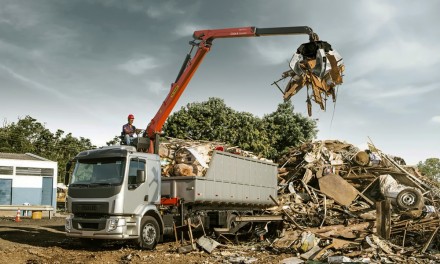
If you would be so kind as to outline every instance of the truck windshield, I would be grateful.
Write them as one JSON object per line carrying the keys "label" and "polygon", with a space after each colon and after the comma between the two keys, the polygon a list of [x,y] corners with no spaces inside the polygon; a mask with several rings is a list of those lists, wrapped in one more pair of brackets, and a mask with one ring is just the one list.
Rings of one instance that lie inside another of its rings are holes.
{"label": "truck windshield", "polygon": [[107,158],[103,159],[78,160],[72,175],[71,185],[120,185],[123,179],[125,159],[121,158]]}

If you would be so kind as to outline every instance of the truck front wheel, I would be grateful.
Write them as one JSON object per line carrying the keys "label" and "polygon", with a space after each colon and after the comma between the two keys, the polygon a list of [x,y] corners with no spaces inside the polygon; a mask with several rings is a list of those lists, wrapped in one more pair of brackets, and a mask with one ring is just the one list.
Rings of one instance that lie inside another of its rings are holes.
{"label": "truck front wheel", "polygon": [[151,250],[155,248],[159,240],[160,236],[160,231],[159,226],[155,218],[151,216],[145,216],[142,218],[141,225],[141,231],[140,236],[138,242],[140,247],[143,249]]}

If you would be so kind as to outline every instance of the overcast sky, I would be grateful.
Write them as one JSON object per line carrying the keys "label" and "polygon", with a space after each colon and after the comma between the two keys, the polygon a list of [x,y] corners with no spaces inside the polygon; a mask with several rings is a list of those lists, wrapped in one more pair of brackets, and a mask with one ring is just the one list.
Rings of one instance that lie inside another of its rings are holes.
{"label": "overcast sky", "polygon": [[[338,100],[334,107],[330,102],[325,113],[314,103],[312,118],[318,119],[318,139],[340,139],[356,145],[365,144],[369,138],[386,153],[402,157],[411,165],[430,157],[440,157],[440,68],[440,33],[438,29],[440,1],[290,1],[212,0],[162,1],[82,0],[0,0],[0,119],[10,123],[30,114],[54,133],[59,128],[78,137],[90,138],[96,146],[103,145],[120,132],[128,114],[135,114],[135,126],[145,128],[162,103],[180,68],[195,30],[250,26],[261,27],[309,26],[324,40],[329,42],[343,56],[346,68],[344,82],[338,89]],[[282,93],[270,84],[281,77],[281,73],[288,70],[288,62],[300,44],[309,40],[303,35],[229,39],[217,39],[176,106],[175,111],[188,103],[206,101],[210,97],[223,98],[227,105],[238,111],[246,111],[261,117],[276,110],[277,105],[282,102]],[[304,90],[292,99],[296,112],[307,115],[305,103],[306,95]]]}

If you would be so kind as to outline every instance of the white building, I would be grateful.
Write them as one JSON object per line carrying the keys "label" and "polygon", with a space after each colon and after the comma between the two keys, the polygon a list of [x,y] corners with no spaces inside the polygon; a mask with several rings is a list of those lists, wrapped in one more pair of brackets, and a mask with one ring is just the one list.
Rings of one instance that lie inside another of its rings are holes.
{"label": "white building", "polygon": [[29,153],[24,154],[6,153],[0,153],[0,205],[14,205],[19,206],[24,204],[37,205],[49,205],[56,208],[57,174],[57,163]]}

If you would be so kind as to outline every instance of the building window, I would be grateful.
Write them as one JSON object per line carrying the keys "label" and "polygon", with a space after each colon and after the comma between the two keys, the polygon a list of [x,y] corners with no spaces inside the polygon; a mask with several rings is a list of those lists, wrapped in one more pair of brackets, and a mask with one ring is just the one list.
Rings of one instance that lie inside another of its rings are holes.
{"label": "building window", "polygon": [[42,168],[24,167],[16,167],[16,175],[29,176],[54,176],[54,169],[52,168]]}
{"label": "building window", "polygon": [[13,166],[0,166],[0,174],[3,175],[13,175]]}

